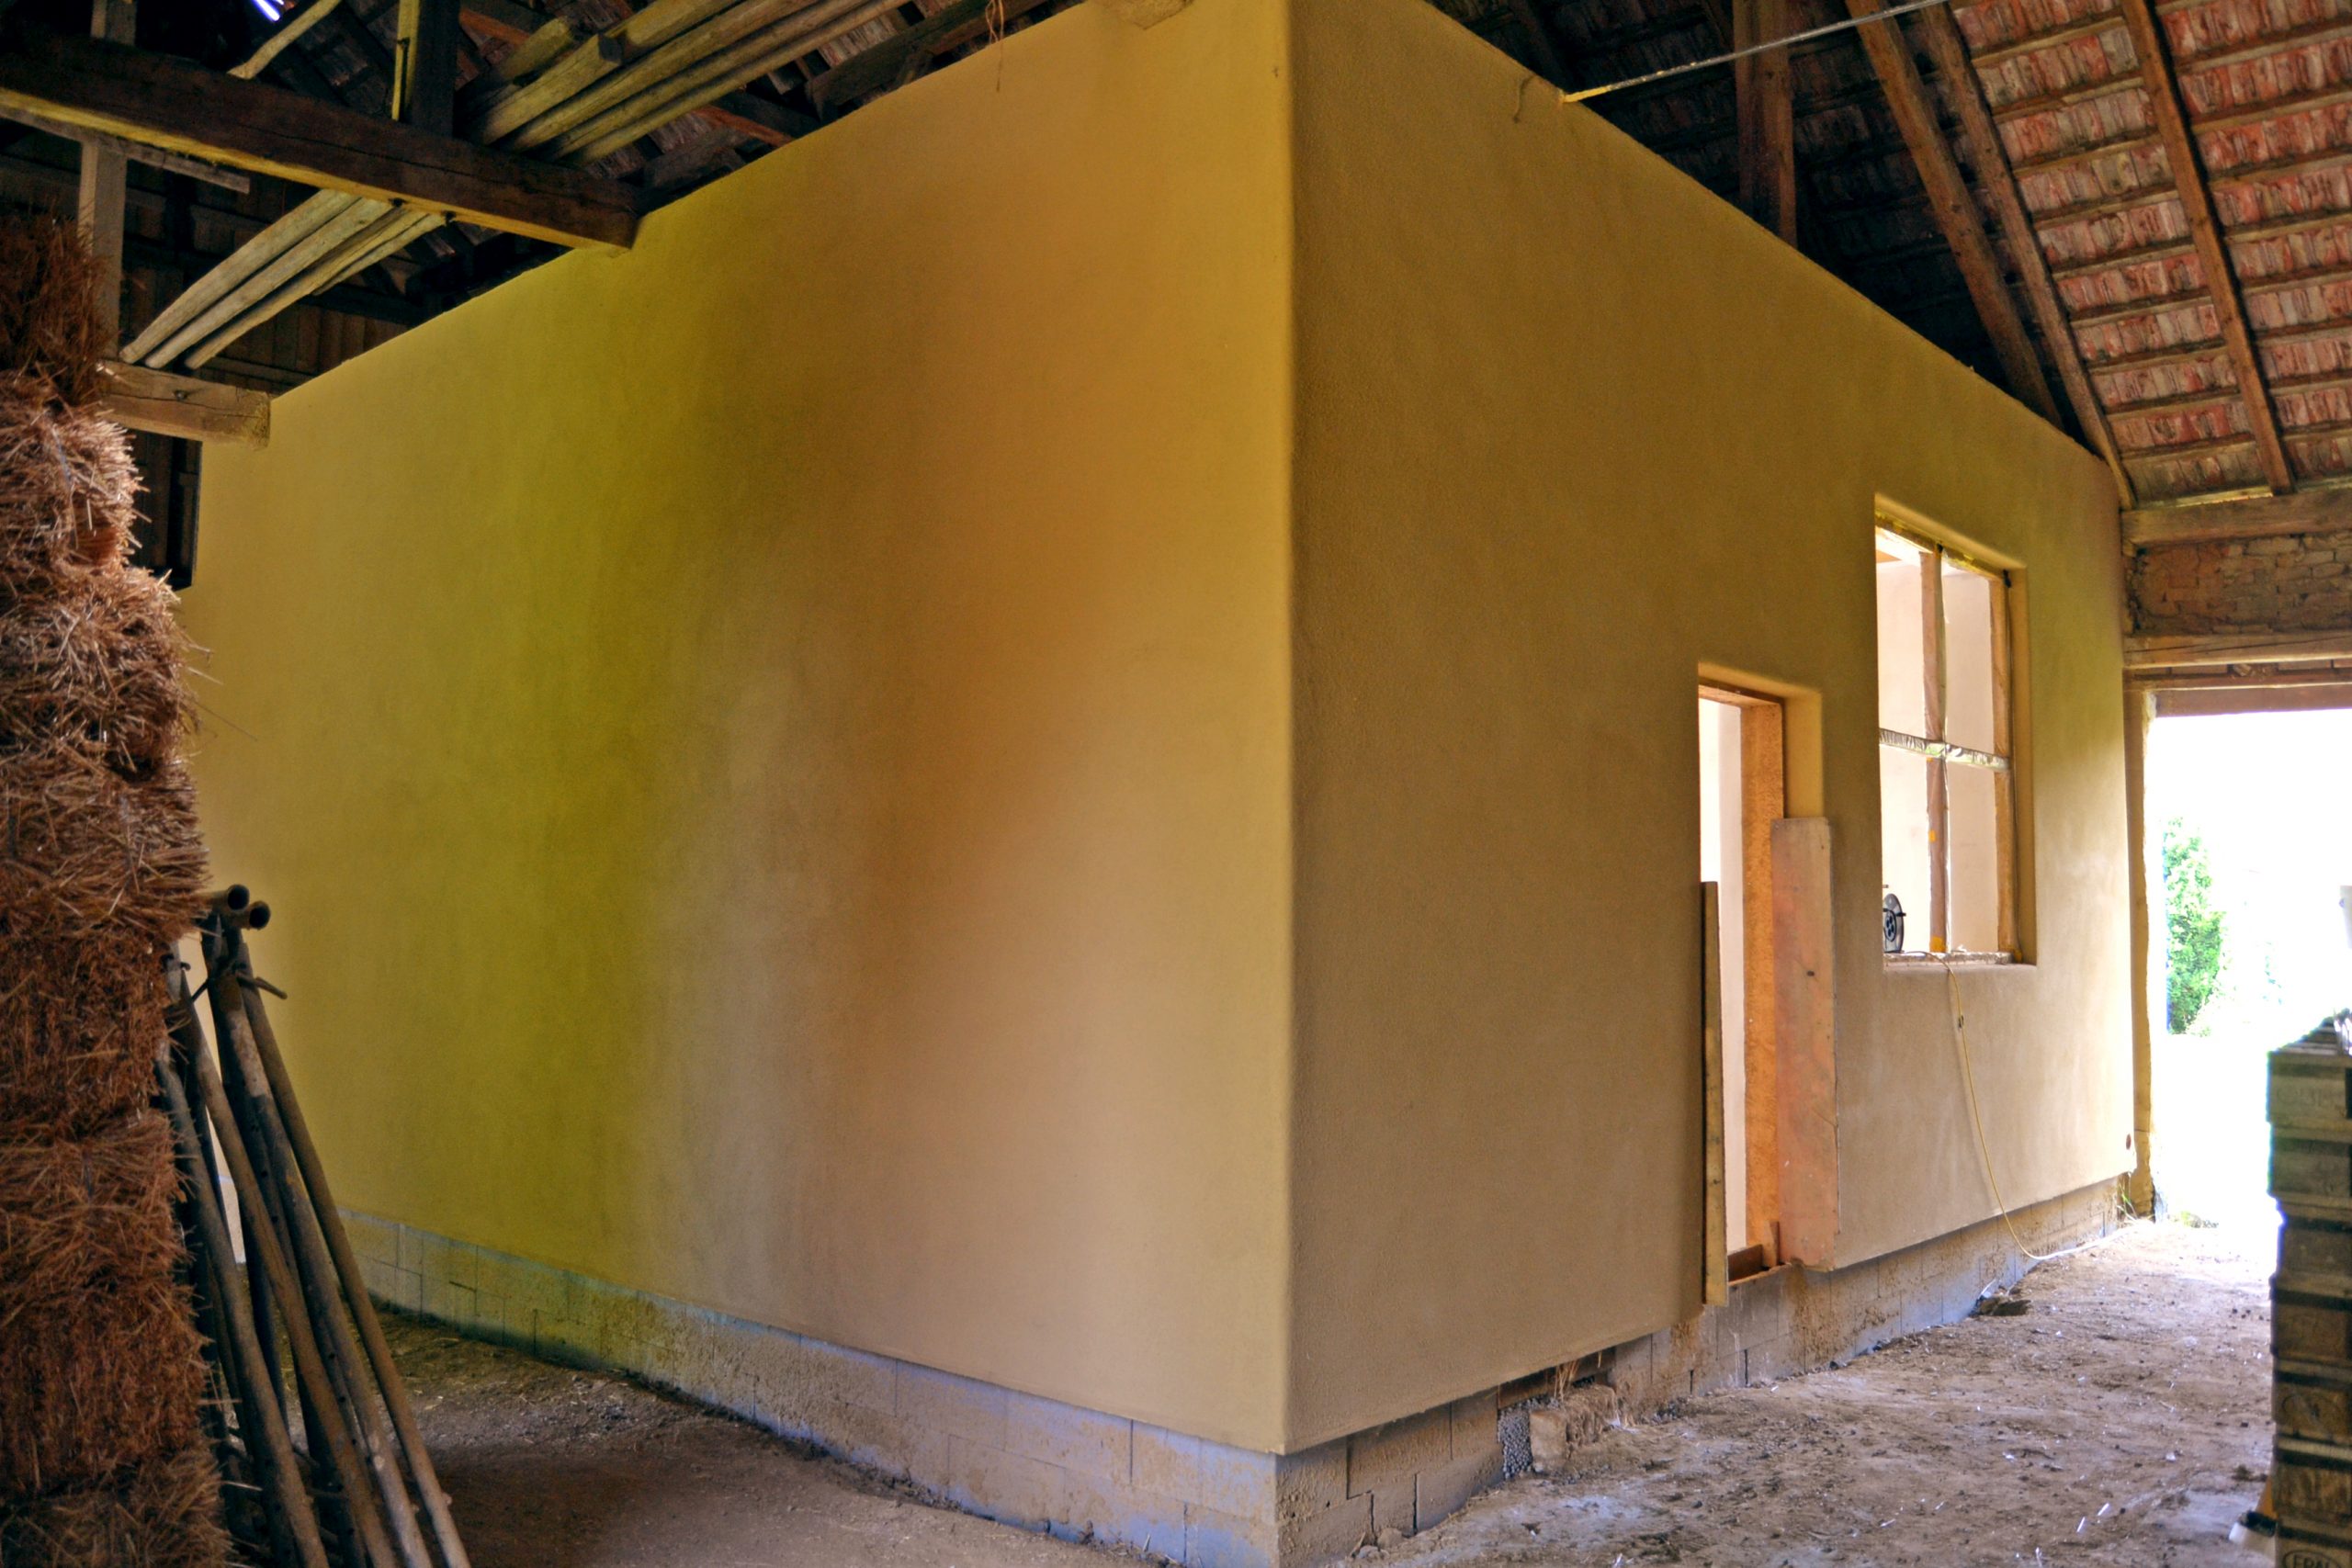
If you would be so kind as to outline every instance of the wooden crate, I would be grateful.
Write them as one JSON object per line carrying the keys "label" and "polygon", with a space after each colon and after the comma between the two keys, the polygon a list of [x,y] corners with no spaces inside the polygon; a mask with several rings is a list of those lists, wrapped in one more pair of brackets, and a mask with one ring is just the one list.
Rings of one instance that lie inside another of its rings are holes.
{"label": "wooden crate", "polygon": [[2352,1535],[2341,1530],[2281,1520],[2275,1554],[2278,1568],[2352,1568]]}
{"label": "wooden crate", "polygon": [[2307,1212],[2302,1205],[2291,1205],[2279,1233],[2278,1273],[2287,1275],[2352,1277],[2352,1221]]}
{"label": "wooden crate", "polygon": [[2331,1277],[2280,1274],[2273,1279],[2272,1348],[2275,1360],[2352,1368],[2352,1282]]}
{"label": "wooden crate", "polygon": [[2312,1442],[2281,1436],[2276,1441],[2272,1479],[2272,1496],[2277,1517],[2283,1523],[2292,1521],[2306,1528],[2333,1532],[2352,1531],[2352,1448],[2335,1444]]}
{"label": "wooden crate", "polygon": [[2274,1127],[2335,1128],[2352,1122],[2352,1057],[2333,1043],[2301,1042],[2269,1053],[2268,1118]]}
{"label": "wooden crate", "polygon": [[2352,1367],[2290,1361],[2278,1363],[2274,1377],[2274,1423],[2278,1436],[2341,1446],[2352,1450]]}
{"label": "wooden crate", "polygon": [[2334,1204],[2352,1203],[2352,1125],[2340,1132],[2282,1127],[2273,1129],[2268,1190],[2281,1200],[2304,1200]]}

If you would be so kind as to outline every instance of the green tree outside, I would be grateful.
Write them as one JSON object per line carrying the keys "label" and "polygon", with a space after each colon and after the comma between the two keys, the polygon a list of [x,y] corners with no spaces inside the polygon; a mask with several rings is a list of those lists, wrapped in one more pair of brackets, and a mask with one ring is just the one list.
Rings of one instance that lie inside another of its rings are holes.
{"label": "green tree outside", "polygon": [[2167,923],[2167,1022],[2173,1034],[2188,1032],[2217,989],[2224,942],[2222,913],[2212,902],[2212,877],[2202,838],[2189,832],[2179,818],[2167,820],[2163,834],[2164,887]]}

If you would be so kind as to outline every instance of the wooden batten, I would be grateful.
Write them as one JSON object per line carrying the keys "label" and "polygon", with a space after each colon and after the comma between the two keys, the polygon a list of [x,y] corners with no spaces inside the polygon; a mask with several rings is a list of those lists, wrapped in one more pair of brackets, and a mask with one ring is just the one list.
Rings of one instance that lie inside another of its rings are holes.
{"label": "wooden batten", "polygon": [[106,384],[98,403],[104,415],[129,428],[163,435],[259,447],[268,444],[271,401],[262,393],[118,362],[110,362],[100,367]]}
{"label": "wooden batten", "polygon": [[2352,530],[2352,488],[2335,488],[2126,511],[2121,519],[2123,543],[2128,547],[2142,547]]}

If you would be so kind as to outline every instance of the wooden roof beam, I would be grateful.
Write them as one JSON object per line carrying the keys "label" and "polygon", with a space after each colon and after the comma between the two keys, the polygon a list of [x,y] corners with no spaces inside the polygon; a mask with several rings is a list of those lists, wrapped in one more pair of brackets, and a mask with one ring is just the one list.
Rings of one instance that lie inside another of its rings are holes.
{"label": "wooden roof beam", "polygon": [[1943,134],[1898,17],[1883,19],[1883,0],[1846,0],[1849,15],[1869,24],[1855,29],[1883,87],[1890,110],[1908,147],[1935,218],[1948,242],[2013,393],[2054,424],[2062,422],[2042,364],[2005,282],[2000,262],[1984,229],[1981,213]]}
{"label": "wooden roof beam", "polygon": [[99,366],[102,386],[97,400],[98,411],[106,417],[130,429],[198,441],[220,441],[252,446],[266,446],[270,428],[270,402],[266,394],[114,361]]}
{"label": "wooden roof beam", "polygon": [[1961,134],[1978,175],[1978,190],[1993,207],[2040,333],[2044,352],[2052,362],[2079,428],[2109,467],[2124,506],[2133,504],[2135,488],[2119,456],[2106,410],[2092,385],[2067,311],[2058,294],[2033,220],[2028,211],[1965,44],[1948,9],[1939,6],[1918,15],[1928,57],[1947,82],[1959,117]]}
{"label": "wooden roof beam", "polygon": [[2294,477],[2248,323],[2232,262],[2215,212],[2165,40],[2150,0],[2121,0],[2120,9],[2139,61],[2152,111],[2200,264],[2267,481],[2276,492],[2293,489]]}
{"label": "wooden roof beam", "polygon": [[616,182],[386,120],[166,56],[94,39],[28,31],[0,53],[0,107],[26,109],[65,123],[311,186],[440,211],[465,221],[565,244],[625,248],[635,238],[636,216],[633,194]]}
{"label": "wooden roof beam", "polygon": [[2352,532],[2352,487],[2152,507],[2126,511],[2122,515],[2122,536],[2127,547],[2143,547],[2320,533]]}
{"label": "wooden roof beam", "polygon": [[[1792,87],[1788,51],[1775,48],[1742,57],[1734,62],[1740,204],[1758,222],[1792,245],[1799,243]],[[1791,33],[1788,0],[1730,0],[1734,49],[1748,49]]]}

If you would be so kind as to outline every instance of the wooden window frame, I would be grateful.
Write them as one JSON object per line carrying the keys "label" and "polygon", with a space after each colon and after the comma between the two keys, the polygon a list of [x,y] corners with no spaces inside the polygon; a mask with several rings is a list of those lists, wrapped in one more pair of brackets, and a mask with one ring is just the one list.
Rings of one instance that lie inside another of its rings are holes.
{"label": "wooden window frame", "polygon": [[[2011,574],[1881,513],[1875,520],[1874,535],[1891,536],[1921,553],[1921,610],[1924,736],[1880,727],[1879,749],[1915,752],[1928,759],[1928,907],[1927,951],[1885,954],[1888,963],[1957,961],[2015,964],[2021,959],[2018,929],[2016,774],[2012,708]],[[1950,894],[1951,870],[1949,769],[1953,766],[1981,768],[1994,775],[1996,874],[1996,949],[1954,952],[1950,946]],[[1943,579],[1947,564],[1989,579],[1993,749],[1987,752],[1952,743],[1944,732],[1950,682],[1945,635]]]}

